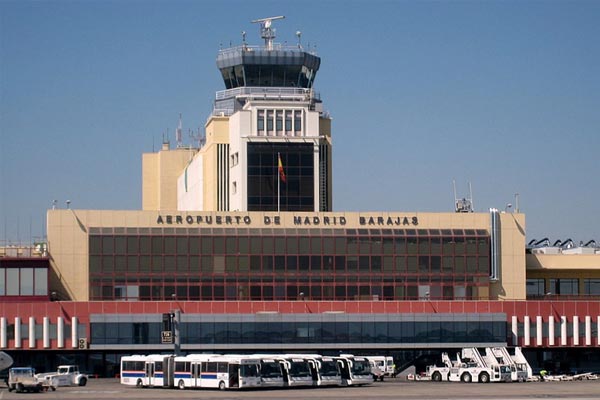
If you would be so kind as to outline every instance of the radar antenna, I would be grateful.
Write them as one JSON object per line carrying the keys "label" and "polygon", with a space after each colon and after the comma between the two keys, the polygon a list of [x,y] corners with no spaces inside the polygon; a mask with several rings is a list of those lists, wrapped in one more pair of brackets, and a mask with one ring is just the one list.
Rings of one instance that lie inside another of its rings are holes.
{"label": "radar antenna", "polygon": [[265,45],[268,50],[273,50],[273,41],[275,37],[275,29],[271,28],[272,21],[286,18],[283,16],[274,16],[276,17],[271,17],[250,21],[253,23],[261,23],[261,36],[265,41]]}

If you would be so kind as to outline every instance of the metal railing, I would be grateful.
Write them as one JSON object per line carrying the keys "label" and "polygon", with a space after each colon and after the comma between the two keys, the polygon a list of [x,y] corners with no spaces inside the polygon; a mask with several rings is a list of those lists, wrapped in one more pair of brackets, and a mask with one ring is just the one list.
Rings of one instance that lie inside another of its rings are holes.
{"label": "metal railing", "polygon": [[242,45],[234,46],[222,49],[219,50],[219,55],[226,55],[231,53],[242,52],[271,51],[284,51],[301,52],[312,54],[316,56],[316,51],[312,50],[306,50],[300,44],[295,45],[291,45],[278,43],[274,43],[272,50],[269,50],[266,46],[262,45]]}
{"label": "metal railing", "polygon": [[312,89],[285,87],[237,87],[239,88],[228,89],[216,92],[216,100],[221,100],[229,98],[242,96],[243,97],[250,97],[259,98],[263,97],[270,98],[295,99],[313,99],[320,100],[320,95]]}

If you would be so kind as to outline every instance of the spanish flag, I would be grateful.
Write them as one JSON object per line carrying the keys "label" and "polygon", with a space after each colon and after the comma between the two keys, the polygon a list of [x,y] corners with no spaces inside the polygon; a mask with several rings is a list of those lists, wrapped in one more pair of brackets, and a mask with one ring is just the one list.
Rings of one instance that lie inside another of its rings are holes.
{"label": "spanish flag", "polygon": [[283,166],[280,155],[278,152],[278,168],[279,174],[281,181],[286,182],[286,176],[284,171]]}

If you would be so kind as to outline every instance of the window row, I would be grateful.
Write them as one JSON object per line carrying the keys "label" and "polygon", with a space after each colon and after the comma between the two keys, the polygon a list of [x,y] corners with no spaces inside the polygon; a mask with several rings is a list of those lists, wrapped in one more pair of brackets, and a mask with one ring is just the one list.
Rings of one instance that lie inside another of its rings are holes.
{"label": "window row", "polygon": [[284,134],[287,136],[294,136],[299,135],[302,130],[302,110],[264,109],[259,109],[257,112],[257,136],[283,136]]}
{"label": "window row", "polygon": [[340,237],[336,238],[308,237],[256,237],[236,236],[230,237],[208,236],[124,236],[90,236],[90,254],[114,254],[118,255],[137,254],[168,254],[177,255],[218,254],[254,254],[258,255],[269,254],[388,254],[436,254],[453,255],[474,254],[489,255],[489,237],[444,237],[440,238],[418,237],[398,237],[394,238],[378,237]]}
{"label": "window row", "polygon": [[[345,343],[368,344],[381,343],[503,343],[507,341],[507,327],[505,321],[453,321],[405,322],[343,321],[333,322],[224,322],[185,322],[180,325],[181,344],[265,344],[270,343],[274,344]],[[96,344],[159,344],[161,339],[160,323],[91,323],[91,341]]]}
{"label": "window row", "polygon": [[[388,238],[392,236],[417,236],[421,237],[430,236],[436,237],[440,236],[447,237],[457,236],[458,237],[470,236],[489,237],[488,231],[480,229],[373,229],[362,228],[358,229],[324,228],[262,228],[223,228],[219,227],[211,228],[193,228],[171,227],[160,228],[134,227],[89,227],[90,235],[110,235],[117,234],[162,236],[166,235],[189,236],[209,236],[213,235],[220,236],[246,236],[250,235],[259,237],[266,236],[300,236],[304,235],[317,237],[340,236],[374,236],[376,240],[381,240],[381,236]],[[231,224],[227,220],[228,216],[219,215],[215,216],[205,215],[206,223],[220,225],[225,221],[225,225]],[[216,217],[220,217],[220,222],[216,222]],[[333,220],[334,216],[330,216],[329,221]]]}
{"label": "window row", "polygon": [[154,273],[161,274],[174,272],[196,274],[242,274],[305,273],[318,274],[325,273],[400,274],[450,274],[459,275],[463,274],[482,275],[489,274],[490,266],[489,256],[443,256],[431,255],[409,256],[339,256],[327,255],[299,256],[293,255],[283,256],[221,256],[217,255],[195,256],[143,256],[132,255],[128,256],[89,256],[90,275],[118,273]]}
{"label": "window row", "polygon": [[581,294],[588,295],[600,296],[600,278],[553,278],[549,279],[539,278],[529,278],[526,282],[526,291],[527,297],[558,296],[562,296],[577,295]]}
{"label": "window row", "polygon": [[0,268],[0,296],[44,296],[48,295],[48,268]]}
{"label": "window row", "polygon": [[283,300],[315,300],[335,300],[340,301],[353,300],[458,300],[487,298],[489,287],[485,282],[473,282],[459,281],[445,282],[421,280],[417,282],[400,282],[383,284],[379,282],[359,282],[312,283],[295,281],[276,283],[261,283],[235,282],[225,285],[216,282],[202,285],[187,285],[164,284],[157,282],[145,284],[138,284],[134,282],[119,283],[96,281],[90,283],[90,300],[125,300],[129,301],[162,300],[208,300],[212,301],[233,300],[239,301],[252,300],[262,301]]}

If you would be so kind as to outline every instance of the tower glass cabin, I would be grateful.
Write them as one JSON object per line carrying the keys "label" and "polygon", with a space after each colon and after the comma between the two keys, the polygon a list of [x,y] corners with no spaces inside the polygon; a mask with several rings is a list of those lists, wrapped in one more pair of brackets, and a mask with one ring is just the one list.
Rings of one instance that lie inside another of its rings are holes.
{"label": "tower glass cabin", "polygon": [[264,46],[249,46],[244,39],[242,45],[220,50],[216,61],[226,89],[216,93],[213,113],[206,127],[211,125],[211,119],[227,118],[229,141],[222,150],[227,160],[227,168],[217,172],[217,184],[223,186],[223,190],[217,190],[219,196],[228,201],[217,201],[217,211],[305,211],[310,212],[331,211],[332,200],[331,189],[331,119],[323,110],[321,99],[313,87],[321,59],[312,51],[305,50],[298,39],[298,44],[293,46],[274,43],[275,31],[272,27],[272,22],[283,17],[274,17],[255,21],[261,25],[261,35],[265,42]]}

